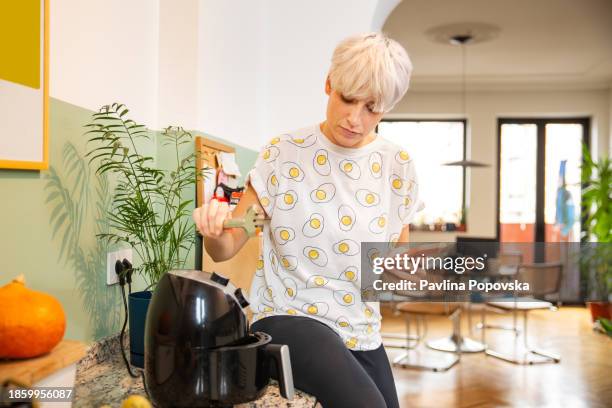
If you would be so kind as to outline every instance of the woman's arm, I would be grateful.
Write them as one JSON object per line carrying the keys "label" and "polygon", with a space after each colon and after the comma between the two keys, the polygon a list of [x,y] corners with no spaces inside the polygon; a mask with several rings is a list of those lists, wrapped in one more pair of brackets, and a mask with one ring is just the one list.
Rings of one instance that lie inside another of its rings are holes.
{"label": "woman's arm", "polygon": [[203,236],[204,245],[207,252],[215,262],[220,262],[225,261],[231,258],[242,248],[249,238],[242,228],[223,229],[223,222],[227,219],[242,217],[252,205],[256,205],[260,213],[264,213],[254,189],[248,184],[247,188],[233,212],[229,212],[229,207],[227,203],[212,200],[208,203],[194,210],[193,216],[197,229]]}

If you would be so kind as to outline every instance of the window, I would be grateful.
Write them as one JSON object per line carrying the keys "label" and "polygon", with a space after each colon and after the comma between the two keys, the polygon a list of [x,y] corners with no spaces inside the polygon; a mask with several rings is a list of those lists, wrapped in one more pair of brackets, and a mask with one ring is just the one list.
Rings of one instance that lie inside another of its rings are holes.
{"label": "window", "polygon": [[456,229],[465,230],[465,223],[462,219],[462,210],[465,205],[465,179],[464,168],[460,166],[444,166],[445,163],[463,160],[465,156],[466,120],[438,120],[434,121],[418,120],[382,120],[378,127],[378,134],[387,139],[405,148],[414,159],[417,175],[419,179],[420,199],[426,207],[417,214],[414,222],[416,229],[435,230],[451,230]]}

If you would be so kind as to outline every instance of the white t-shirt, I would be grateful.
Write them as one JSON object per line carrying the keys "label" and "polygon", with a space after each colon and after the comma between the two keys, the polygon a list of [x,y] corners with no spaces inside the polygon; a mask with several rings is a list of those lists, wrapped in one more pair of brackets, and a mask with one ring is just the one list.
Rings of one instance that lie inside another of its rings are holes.
{"label": "white t-shirt", "polygon": [[334,144],[321,133],[319,124],[273,138],[263,149],[248,177],[270,219],[263,227],[263,248],[249,294],[249,298],[255,321],[273,315],[307,316],[325,323],[339,334],[348,348],[355,350],[373,350],[381,345],[379,302],[361,302],[360,250],[361,242],[396,242],[403,227],[410,222],[416,209],[418,191],[415,171],[410,155],[400,147],[378,136],[375,140],[360,148],[345,148]]}

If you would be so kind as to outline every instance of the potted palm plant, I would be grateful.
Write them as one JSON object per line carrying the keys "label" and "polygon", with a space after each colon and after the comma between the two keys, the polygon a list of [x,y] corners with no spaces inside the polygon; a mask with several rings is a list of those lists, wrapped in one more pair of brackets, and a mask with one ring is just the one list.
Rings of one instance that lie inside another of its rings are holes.
{"label": "potted palm plant", "polygon": [[584,163],[582,167],[582,183],[587,186],[582,190],[582,216],[585,221],[583,240],[588,242],[582,251],[580,263],[583,278],[582,282],[587,298],[587,302],[594,322],[601,318],[610,319],[610,295],[612,287],[612,270],[610,266],[612,262],[612,171],[609,157],[603,157],[597,161],[593,160],[586,146],[583,146]]}
{"label": "potted palm plant", "polygon": [[169,270],[184,268],[195,241],[195,231],[190,216],[196,180],[194,153],[187,145],[193,146],[192,134],[179,127],[168,127],[160,133],[162,148],[171,148],[174,163],[167,170],[156,166],[155,158],[142,152],[156,143],[154,134],[127,117],[128,109],[122,104],[115,103],[103,107],[93,115],[87,128],[89,164],[95,166],[97,174],[108,174],[115,186],[111,191],[112,205],[106,215],[110,224],[110,231],[96,236],[110,244],[130,245],[136,255],[134,266],[121,271],[140,275],[146,284],[146,290],[129,294],[130,348],[132,364],[142,367],[144,363],[144,325],[151,292],[161,277]]}

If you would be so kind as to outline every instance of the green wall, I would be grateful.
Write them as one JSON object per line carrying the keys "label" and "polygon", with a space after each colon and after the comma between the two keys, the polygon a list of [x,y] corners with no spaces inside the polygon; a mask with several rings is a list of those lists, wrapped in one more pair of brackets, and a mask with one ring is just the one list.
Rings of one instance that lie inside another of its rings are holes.
{"label": "green wall", "polygon": [[[63,305],[67,318],[66,338],[88,341],[118,332],[123,319],[119,286],[106,286],[106,252],[110,249],[94,236],[108,227],[105,217],[99,215],[109,204],[109,185],[91,171],[83,155],[85,151],[84,124],[89,122],[92,111],[55,99],[50,100],[50,169],[43,171],[0,170],[0,280],[0,287],[18,275],[24,273],[28,287],[54,295]],[[147,154],[155,157],[160,168],[172,168],[174,157],[169,155],[158,138],[139,147]],[[235,147],[241,172],[246,174],[255,161],[257,152],[193,130],[193,135],[203,135]],[[141,289],[145,286],[143,280],[136,280],[134,289]],[[193,267],[194,251],[192,255],[186,267]]]}

